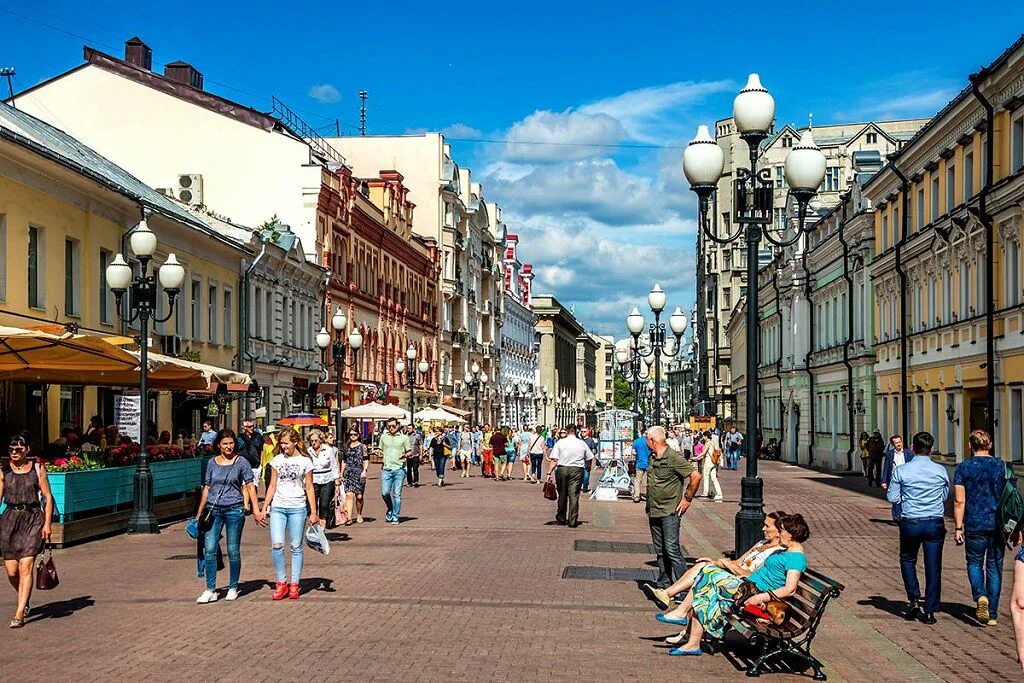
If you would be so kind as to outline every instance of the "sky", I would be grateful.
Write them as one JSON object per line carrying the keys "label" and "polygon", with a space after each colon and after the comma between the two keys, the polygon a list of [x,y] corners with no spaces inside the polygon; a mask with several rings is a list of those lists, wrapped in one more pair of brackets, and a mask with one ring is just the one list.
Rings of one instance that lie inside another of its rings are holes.
{"label": "sky", "polygon": [[777,100],[777,124],[806,125],[810,113],[818,123],[931,116],[967,84],[967,74],[994,59],[1024,31],[1024,5],[1001,5],[997,22],[989,23],[970,6],[945,0],[930,2],[926,13],[915,3],[715,3],[657,2],[628,5],[607,0],[555,3],[531,0],[444,4],[396,0],[386,3],[324,3],[291,7],[261,0],[171,4],[129,0],[0,0],[0,66],[16,67],[15,92],[80,64],[84,43],[120,57],[125,39],[137,34],[154,50],[154,66],[184,59],[203,72],[207,90],[266,111],[274,94],[325,133],[358,131],[360,90],[368,90],[367,129],[371,135],[442,130],[451,141],[456,162],[483,184],[484,197],[501,205],[508,230],[520,236],[520,257],[536,271],[535,292],[554,293],[591,331],[623,337],[628,310],[635,304],[650,317],[645,295],[656,281],[667,292],[669,312],[677,305],[689,312],[694,300],[695,200],[682,175],[680,156],[697,127],[731,115],[732,98],[754,71]]}

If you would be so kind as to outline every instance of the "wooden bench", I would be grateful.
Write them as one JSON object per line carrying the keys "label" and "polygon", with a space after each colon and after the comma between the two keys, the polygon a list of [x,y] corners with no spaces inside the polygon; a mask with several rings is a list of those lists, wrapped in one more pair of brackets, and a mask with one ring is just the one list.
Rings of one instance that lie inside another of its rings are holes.
{"label": "wooden bench", "polygon": [[746,612],[731,613],[728,617],[730,627],[761,649],[759,656],[747,669],[746,676],[759,677],[767,663],[790,656],[800,659],[814,671],[813,680],[825,681],[827,676],[822,672],[822,663],[811,654],[810,648],[827,605],[832,598],[838,598],[845,586],[809,568],[802,575],[794,594],[786,598],[789,608],[786,621],[780,626],[759,622]]}

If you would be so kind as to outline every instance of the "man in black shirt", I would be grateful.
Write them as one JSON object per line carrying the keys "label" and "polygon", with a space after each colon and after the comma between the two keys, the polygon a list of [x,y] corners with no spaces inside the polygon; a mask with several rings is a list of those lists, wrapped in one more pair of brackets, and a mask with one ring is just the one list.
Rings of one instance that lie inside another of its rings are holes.
{"label": "man in black shirt", "polygon": [[237,438],[237,448],[238,454],[246,460],[252,469],[254,479],[258,485],[262,452],[265,440],[262,434],[256,430],[253,420],[247,419],[243,421],[242,432]]}

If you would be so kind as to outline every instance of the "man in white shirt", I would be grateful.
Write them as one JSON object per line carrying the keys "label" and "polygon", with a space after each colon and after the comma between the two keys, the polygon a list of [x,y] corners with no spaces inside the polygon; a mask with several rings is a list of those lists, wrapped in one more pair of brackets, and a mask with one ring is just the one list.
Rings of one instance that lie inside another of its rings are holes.
{"label": "man in white shirt", "polygon": [[565,434],[553,447],[549,456],[551,463],[548,472],[548,481],[554,480],[558,490],[557,510],[555,523],[573,528],[578,527],[579,497],[583,482],[583,474],[585,469],[589,471],[593,465],[595,455],[585,442],[578,438],[576,425],[571,424],[561,431]]}

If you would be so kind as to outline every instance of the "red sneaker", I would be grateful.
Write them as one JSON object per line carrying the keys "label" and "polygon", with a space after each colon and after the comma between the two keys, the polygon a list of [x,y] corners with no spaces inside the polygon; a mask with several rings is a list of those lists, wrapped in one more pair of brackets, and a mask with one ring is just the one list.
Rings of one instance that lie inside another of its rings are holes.
{"label": "red sneaker", "polygon": [[300,585],[297,583],[292,583],[290,587],[288,594],[289,599],[299,599],[300,595]]}
{"label": "red sneaker", "polygon": [[288,594],[289,590],[287,582],[277,582],[275,589],[272,594],[272,599],[276,601],[284,599]]}

